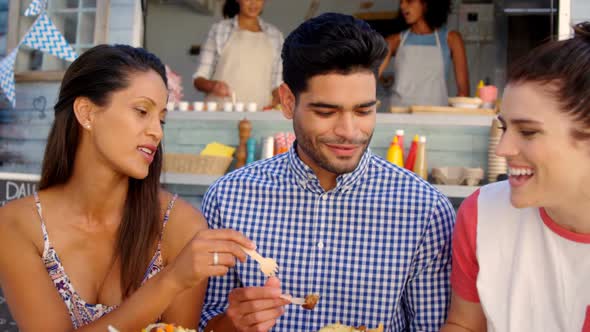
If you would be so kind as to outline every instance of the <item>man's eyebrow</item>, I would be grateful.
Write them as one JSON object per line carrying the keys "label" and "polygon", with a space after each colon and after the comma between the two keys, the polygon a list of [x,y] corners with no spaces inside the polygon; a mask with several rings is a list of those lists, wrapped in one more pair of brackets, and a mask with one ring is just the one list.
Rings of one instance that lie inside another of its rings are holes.
{"label": "man's eyebrow", "polygon": [[[336,109],[343,109],[345,108],[341,105],[331,104],[323,102],[311,102],[307,104],[307,105],[311,107],[321,108]],[[372,101],[367,102],[359,104],[358,104],[353,107],[354,109],[359,108],[364,108],[371,107],[379,103],[376,99]]]}

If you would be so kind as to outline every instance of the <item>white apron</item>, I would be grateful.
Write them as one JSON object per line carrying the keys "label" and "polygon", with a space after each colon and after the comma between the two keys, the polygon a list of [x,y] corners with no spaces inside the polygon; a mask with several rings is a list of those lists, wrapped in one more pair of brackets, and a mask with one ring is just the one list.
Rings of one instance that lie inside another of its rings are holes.
{"label": "white apron", "polygon": [[[270,104],[272,100],[272,68],[274,57],[277,56],[267,35],[263,32],[254,32],[240,29],[236,29],[232,34],[223,49],[214,71],[213,80],[223,81],[229,86],[230,90],[236,94],[236,101],[245,103],[252,102],[256,102],[259,109]],[[207,100],[220,102],[224,99],[212,95],[208,95]],[[230,101],[229,98],[224,101]]]}
{"label": "white apron", "polygon": [[435,29],[436,46],[418,45],[405,45],[406,39],[410,32],[402,33],[402,39],[394,60],[394,76],[393,95],[391,101],[391,106],[430,105],[443,106],[448,106],[448,95],[446,83],[446,76],[441,46],[438,33]]}

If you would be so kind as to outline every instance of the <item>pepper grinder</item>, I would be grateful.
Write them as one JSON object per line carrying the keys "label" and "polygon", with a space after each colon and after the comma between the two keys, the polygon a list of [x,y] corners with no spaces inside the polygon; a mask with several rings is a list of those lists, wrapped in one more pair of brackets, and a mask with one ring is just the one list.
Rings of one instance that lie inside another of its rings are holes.
{"label": "pepper grinder", "polygon": [[247,154],[247,142],[251,134],[252,126],[250,120],[244,119],[239,122],[238,128],[239,130],[239,138],[240,142],[236,152],[236,168],[240,168],[246,164]]}

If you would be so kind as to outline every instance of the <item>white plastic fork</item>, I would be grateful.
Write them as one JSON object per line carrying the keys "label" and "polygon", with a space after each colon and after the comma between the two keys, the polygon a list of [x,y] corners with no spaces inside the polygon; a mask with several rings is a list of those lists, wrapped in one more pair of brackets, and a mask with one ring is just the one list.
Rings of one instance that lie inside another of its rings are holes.
{"label": "white plastic fork", "polygon": [[266,258],[262,256],[255,250],[249,249],[242,247],[242,250],[256,261],[258,262],[260,270],[266,277],[275,276],[279,268],[278,263],[274,259],[270,258]]}

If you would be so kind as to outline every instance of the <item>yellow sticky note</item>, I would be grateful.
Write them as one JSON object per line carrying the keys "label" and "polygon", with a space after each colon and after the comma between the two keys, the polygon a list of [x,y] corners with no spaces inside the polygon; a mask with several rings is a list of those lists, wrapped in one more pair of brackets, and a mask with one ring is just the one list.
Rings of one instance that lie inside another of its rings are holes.
{"label": "yellow sticky note", "polygon": [[216,142],[214,142],[207,144],[207,146],[201,151],[201,155],[218,156],[228,157],[232,157],[234,152],[235,152],[235,148],[233,147]]}

